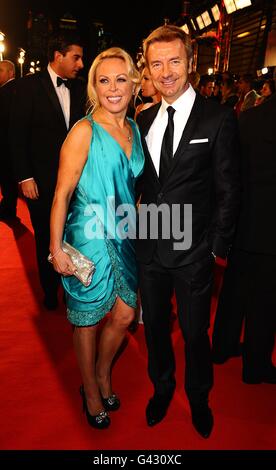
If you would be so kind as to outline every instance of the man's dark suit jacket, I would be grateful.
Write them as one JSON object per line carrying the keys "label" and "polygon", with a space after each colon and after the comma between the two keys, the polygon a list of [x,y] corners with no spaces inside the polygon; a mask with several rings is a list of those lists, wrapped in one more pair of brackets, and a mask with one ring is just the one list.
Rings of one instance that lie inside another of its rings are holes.
{"label": "man's dark suit jacket", "polygon": [[242,150],[242,179],[243,183],[242,204],[241,212],[237,230],[236,244],[238,248],[245,250],[249,252],[276,255],[276,228],[275,209],[274,207],[276,199],[276,134],[275,130],[276,114],[276,94],[262,104],[247,111],[241,114],[239,122]]}
{"label": "man's dark suit jacket", "polygon": [[0,89],[0,131],[1,153],[0,160],[2,165],[7,160],[5,159],[10,159],[9,132],[10,120],[10,115],[13,98],[14,94],[15,94],[16,80],[14,79],[4,84]]}
{"label": "man's dark suit jacket", "polygon": [[[17,178],[20,181],[33,177],[37,183],[40,196],[49,195],[51,199],[54,193],[58,169],[60,148],[67,135],[67,130],[62,110],[48,71],[25,77],[18,80],[12,114],[11,123],[13,160]],[[71,80],[70,101],[70,127],[85,114],[85,84],[79,79]]]}
{"label": "man's dark suit jacket", "polygon": [[[160,107],[160,103],[140,113],[137,119],[140,128],[145,156],[145,167],[144,172],[138,184],[138,191],[141,195],[140,204],[181,204],[192,204],[192,244],[189,250],[175,251],[173,245],[175,241],[172,234],[169,240],[161,240],[137,239],[137,256],[139,261],[146,264],[150,262],[157,246],[158,254],[163,264],[168,267],[182,266],[198,260],[212,252],[221,257],[226,257],[234,234],[236,218],[238,213],[240,196],[239,159],[239,143],[236,118],[232,110],[204,98],[197,94],[194,104],[177,150],[173,158],[173,162],[164,185],[161,187],[157,174],[146,144],[145,137]],[[205,142],[191,143],[194,139],[209,139]],[[183,230],[183,210],[181,209],[182,216],[181,225]]]}

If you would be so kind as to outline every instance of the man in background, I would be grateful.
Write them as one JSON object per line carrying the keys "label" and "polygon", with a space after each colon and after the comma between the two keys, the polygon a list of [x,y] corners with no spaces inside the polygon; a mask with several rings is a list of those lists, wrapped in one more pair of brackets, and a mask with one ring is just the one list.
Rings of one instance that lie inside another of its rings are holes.
{"label": "man in background", "polygon": [[58,306],[57,294],[60,278],[47,261],[50,234],[49,230],[50,212],[56,184],[60,149],[69,129],[85,114],[85,84],[80,80],[76,79],[78,73],[83,67],[83,50],[80,39],[72,33],[64,32],[53,35],[49,40],[48,53],[49,63],[47,69],[40,73],[22,78],[18,81],[12,113],[12,152],[16,174],[21,186],[22,192],[26,199],[35,235],[37,258],[41,285],[44,292],[44,304],[47,309],[52,310]]}
{"label": "man in background", "polygon": [[18,193],[18,186],[13,174],[12,164],[11,160],[10,141],[9,131],[10,127],[10,114],[13,96],[15,92],[15,67],[14,63],[8,60],[4,60],[0,62],[0,143],[0,184],[2,196],[2,199],[0,203],[0,220],[8,220],[16,217],[16,209]]}
{"label": "man in background", "polygon": [[239,343],[243,318],[245,322],[243,350],[243,381],[248,384],[271,383],[276,384],[276,368],[272,362],[272,354],[274,346],[276,319],[276,226],[274,204],[276,197],[276,136],[275,131],[276,109],[276,96],[272,96],[268,101],[241,114],[239,120],[242,149],[242,169],[243,193],[241,211],[234,245],[225,274],[216,315],[213,337],[213,362],[221,364],[231,357],[238,355],[237,347]]}

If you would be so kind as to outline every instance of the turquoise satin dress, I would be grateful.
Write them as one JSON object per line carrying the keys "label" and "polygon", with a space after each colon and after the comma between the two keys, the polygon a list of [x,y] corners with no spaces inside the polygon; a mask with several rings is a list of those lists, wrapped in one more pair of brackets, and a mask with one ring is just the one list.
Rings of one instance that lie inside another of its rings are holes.
{"label": "turquoise satin dress", "polygon": [[128,305],[135,308],[137,297],[137,278],[135,248],[136,213],[135,200],[135,180],[142,173],[144,165],[144,158],[139,131],[136,124],[132,119],[128,118],[133,134],[132,152],[129,160],[119,144],[101,125],[94,121],[91,116],[86,116],[92,127],[92,137],[87,160],[71,201],[64,233],[64,239],[93,261],[96,268],[90,286],[86,287],[74,276],[62,277],[62,281],[66,294],[67,311],[68,321],[77,326],[87,326],[97,324],[110,310],[118,296]]}

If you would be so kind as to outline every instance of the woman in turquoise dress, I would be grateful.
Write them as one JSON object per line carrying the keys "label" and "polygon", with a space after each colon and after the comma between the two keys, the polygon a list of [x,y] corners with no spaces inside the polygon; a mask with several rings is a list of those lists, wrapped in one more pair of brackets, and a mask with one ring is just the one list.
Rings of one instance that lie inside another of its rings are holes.
{"label": "woman in turquoise dress", "polygon": [[[54,268],[62,275],[66,298],[68,319],[74,326],[74,345],[83,383],[80,390],[83,401],[83,407],[90,425],[100,429],[110,425],[109,411],[117,410],[120,405],[119,399],[113,392],[111,382],[111,368],[113,359],[125,335],[127,328],[133,319],[137,296],[137,285],[136,262],[134,245],[136,236],[135,181],[143,171],[144,159],[139,133],[136,123],[126,116],[129,103],[139,90],[140,76],[131,58],[122,48],[110,48],[97,56],[90,69],[88,79],[88,94],[92,111],[74,126],[68,135],[61,150],[58,178],[51,216],[51,234],[50,251]],[[90,285],[86,287],[73,275],[75,269],[70,258],[61,248],[63,239],[94,262],[96,268]],[[101,333],[96,362],[96,332],[98,323],[110,312]]]}

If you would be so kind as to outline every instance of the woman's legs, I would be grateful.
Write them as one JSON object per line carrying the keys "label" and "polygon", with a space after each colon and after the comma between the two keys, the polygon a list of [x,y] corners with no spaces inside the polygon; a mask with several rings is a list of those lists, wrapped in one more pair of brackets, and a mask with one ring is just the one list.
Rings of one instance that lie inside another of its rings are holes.
{"label": "woman's legs", "polygon": [[99,344],[99,351],[96,369],[97,380],[103,397],[106,398],[112,394],[111,379],[111,367],[113,359],[121,344],[125,336],[126,331],[129,325],[134,320],[134,309],[126,304],[118,297],[112,309],[110,318],[107,321],[102,332]]}
{"label": "woman's legs", "polygon": [[103,407],[96,378],[95,364],[96,350],[96,334],[97,326],[83,327],[75,327],[73,338],[74,346],[80,371],[82,377],[85,395],[86,396],[88,411],[93,416],[98,415],[103,409]]}

